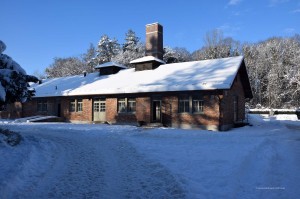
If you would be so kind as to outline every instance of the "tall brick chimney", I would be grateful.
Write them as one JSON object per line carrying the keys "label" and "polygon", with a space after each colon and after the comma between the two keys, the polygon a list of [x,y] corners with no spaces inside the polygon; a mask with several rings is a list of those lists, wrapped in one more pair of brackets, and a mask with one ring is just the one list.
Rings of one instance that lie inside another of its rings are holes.
{"label": "tall brick chimney", "polygon": [[146,56],[153,56],[161,60],[163,60],[163,28],[160,24],[156,22],[157,23],[147,24],[146,27]]}
{"label": "tall brick chimney", "polygon": [[146,27],[146,48],[145,57],[139,58],[131,61],[130,64],[134,65],[135,69],[135,71],[152,70],[156,69],[156,68],[165,63],[163,60],[163,28],[160,24],[156,22],[157,23],[147,24]]}

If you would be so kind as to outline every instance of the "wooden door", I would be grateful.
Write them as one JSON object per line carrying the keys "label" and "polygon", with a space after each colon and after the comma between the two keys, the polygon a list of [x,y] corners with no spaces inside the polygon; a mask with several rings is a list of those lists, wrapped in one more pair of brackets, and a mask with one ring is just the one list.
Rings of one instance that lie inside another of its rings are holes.
{"label": "wooden door", "polygon": [[96,121],[105,122],[106,120],[106,100],[103,98],[96,98],[98,99],[94,99],[93,106],[93,115],[94,121]]}

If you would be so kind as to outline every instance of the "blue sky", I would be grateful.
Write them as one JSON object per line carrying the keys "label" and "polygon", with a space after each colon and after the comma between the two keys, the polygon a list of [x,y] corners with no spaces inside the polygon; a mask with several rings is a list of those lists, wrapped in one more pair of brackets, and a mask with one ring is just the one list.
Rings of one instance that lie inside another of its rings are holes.
{"label": "blue sky", "polygon": [[43,72],[46,67],[53,63],[53,57],[61,57],[78,56],[86,51],[91,42],[96,46],[101,36],[106,34],[122,43],[128,29],[133,29],[143,42],[145,38],[145,25],[149,23],[158,22],[164,26],[164,45],[174,47],[185,47],[191,52],[202,47],[204,35],[214,29],[221,29],[224,34],[242,42],[257,42],[273,36],[291,36],[300,32],[300,0],[211,0],[207,1],[195,0],[174,0],[170,1],[154,0],[149,1],[133,0],[120,1],[112,0],[107,1],[95,0],[4,0],[0,2],[1,7],[0,28],[0,39],[7,45],[7,49],[4,53],[10,56],[26,70],[29,75],[37,71]]}

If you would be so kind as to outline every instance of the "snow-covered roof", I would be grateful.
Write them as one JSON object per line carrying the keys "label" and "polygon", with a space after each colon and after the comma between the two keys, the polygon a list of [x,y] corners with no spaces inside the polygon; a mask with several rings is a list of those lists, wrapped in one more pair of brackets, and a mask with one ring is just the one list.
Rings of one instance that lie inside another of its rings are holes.
{"label": "snow-covered roof", "polygon": [[104,63],[100,65],[95,66],[95,69],[103,68],[107,67],[114,66],[121,68],[126,69],[127,67],[115,62],[108,62]]}
{"label": "snow-covered roof", "polygon": [[145,62],[154,61],[161,62],[159,63],[165,64],[165,63],[164,61],[153,56],[144,56],[146,57],[139,58],[134,60],[130,62],[132,64]]}
{"label": "snow-covered roof", "polygon": [[59,96],[95,95],[96,94],[115,94],[132,93],[153,92],[176,91],[203,90],[226,89],[230,89],[231,86],[243,60],[242,56],[234,57],[219,59],[188,62],[168,64],[162,65],[153,70],[136,71],[133,68],[119,71],[119,73],[111,75],[99,76],[99,73],[95,73],[87,74],[87,76],[80,75],[65,77],[44,80],[42,84],[33,84],[32,86],[36,91],[36,97]]}

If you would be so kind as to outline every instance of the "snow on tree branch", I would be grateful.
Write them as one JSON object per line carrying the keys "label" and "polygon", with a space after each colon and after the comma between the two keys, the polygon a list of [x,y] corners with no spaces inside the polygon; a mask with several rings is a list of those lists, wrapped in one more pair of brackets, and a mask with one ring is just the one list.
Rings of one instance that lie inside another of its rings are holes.
{"label": "snow on tree branch", "polygon": [[24,102],[34,94],[32,92],[28,90],[29,84],[28,86],[28,82],[37,82],[38,80],[37,78],[33,76],[27,75],[24,69],[16,62],[10,57],[8,55],[4,54],[3,53],[6,48],[6,46],[3,41],[0,40],[0,96],[0,105],[2,105],[8,103],[12,103],[17,101]]}

